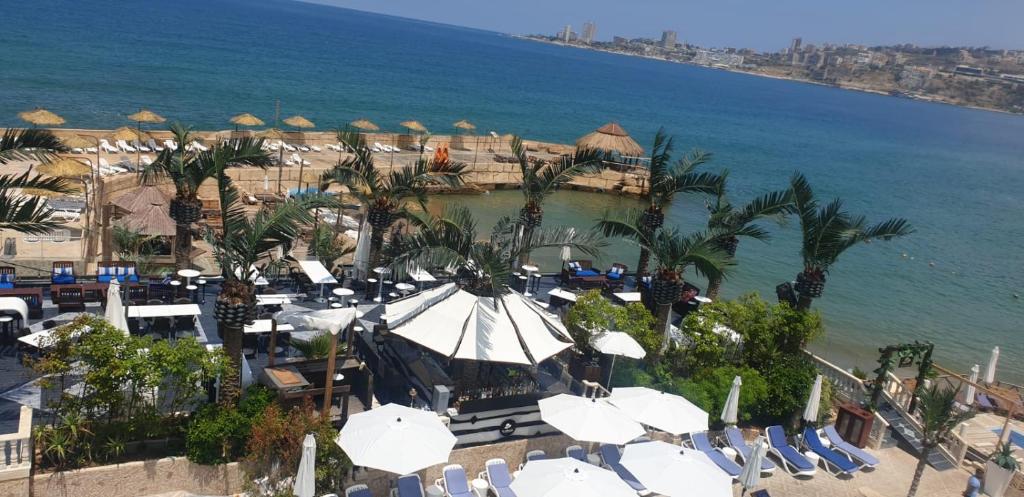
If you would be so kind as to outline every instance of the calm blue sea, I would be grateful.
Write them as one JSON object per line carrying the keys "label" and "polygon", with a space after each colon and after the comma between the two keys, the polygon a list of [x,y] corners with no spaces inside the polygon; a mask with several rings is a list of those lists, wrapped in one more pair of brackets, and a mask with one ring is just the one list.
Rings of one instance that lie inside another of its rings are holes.
{"label": "calm blue sea", "polygon": [[[491,33],[288,1],[186,0],[167,2],[94,0],[21,2],[0,0],[0,125],[17,125],[16,112],[42,105],[64,116],[72,127],[111,127],[126,124],[125,115],[144,105],[165,116],[206,128],[222,128],[233,113],[251,112],[270,120],[278,98],[284,115],[303,114],[325,129],[365,116],[391,129],[405,119],[417,119],[436,132],[447,132],[451,122],[468,118],[482,129],[568,142],[608,121],[617,120],[646,146],[660,125],[676,136],[679,149],[698,147],[715,153],[714,167],[730,169],[735,201],[784,186],[792,171],[804,171],[822,195],[843,197],[849,209],[876,219],[896,215],[908,217],[919,231],[908,239],[855,248],[834,268],[824,298],[816,305],[825,312],[830,334],[816,346],[835,360],[868,362],[874,348],[901,340],[935,340],[940,361],[962,368],[986,361],[991,346],[1002,346],[1001,376],[1024,381],[1023,301],[1012,296],[1024,293],[1024,256],[1019,245],[1024,234],[1024,118],[534,43]],[[744,242],[740,248],[740,264],[724,288],[726,297],[753,290],[770,296],[775,283],[794,277],[800,265],[794,228],[777,228],[772,243]],[[589,225],[604,207],[630,202],[601,196],[564,193],[549,201],[547,221]],[[519,208],[515,191],[468,200],[487,218]],[[689,229],[704,223],[702,201],[691,197],[677,204],[668,221]],[[618,243],[607,257],[635,265],[633,250]]]}

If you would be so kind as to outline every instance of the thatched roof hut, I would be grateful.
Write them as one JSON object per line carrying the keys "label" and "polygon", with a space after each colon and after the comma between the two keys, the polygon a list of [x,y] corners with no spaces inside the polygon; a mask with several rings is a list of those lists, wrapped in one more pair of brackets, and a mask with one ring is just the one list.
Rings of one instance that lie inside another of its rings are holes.
{"label": "thatched roof hut", "polygon": [[157,204],[162,205],[167,209],[169,204],[169,197],[157,187],[148,185],[135,188],[117,197],[111,202],[117,206],[132,212],[144,210],[152,205]]}
{"label": "thatched roof hut", "polygon": [[602,151],[610,153],[617,153],[624,156],[642,156],[645,150],[634,140],[629,135],[619,124],[613,122],[605,125],[599,128],[593,132],[582,137],[576,141],[576,147]]}
{"label": "thatched roof hut", "polygon": [[130,214],[120,219],[117,224],[127,229],[138,232],[144,235],[155,236],[166,236],[168,237],[176,235],[176,223],[169,215],[167,204],[151,204],[139,210],[134,211]]}

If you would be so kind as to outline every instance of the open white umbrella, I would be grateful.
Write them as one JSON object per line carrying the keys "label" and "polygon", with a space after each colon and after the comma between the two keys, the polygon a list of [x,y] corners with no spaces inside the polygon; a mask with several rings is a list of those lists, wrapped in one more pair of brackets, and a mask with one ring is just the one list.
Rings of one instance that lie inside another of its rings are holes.
{"label": "open white umbrella", "polygon": [[107,304],[104,313],[104,319],[114,327],[124,332],[125,336],[129,334],[125,312],[120,292],[120,285],[116,279],[112,279],[108,287],[107,294]]}
{"label": "open white umbrella", "polygon": [[637,493],[614,472],[571,458],[561,458],[529,461],[510,486],[516,497],[567,497],[590,496],[613,497],[635,497]]}
{"label": "open white umbrella", "polygon": [[661,441],[627,444],[620,463],[645,487],[655,493],[670,497],[698,496],[705,497],[732,497],[732,478],[719,468],[703,453]]}
{"label": "open white umbrella", "polygon": [[815,381],[809,394],[808,400],[803,414],[801,418],[809,423],[817,423],[820,402],[822,383],[822,375],[817,375]]}
{"label": "open white umbrella", "polygon": [[399,475],[411,473],[430,466],[447,462],[451,451],[456,442],[456,437],[442,423],[436,414],[395,404],[387,404],[378,408],[351,416],[335,440],[348,456],[354,465],[378,469]]}
{"label": "open white umbrella", "polygon": [[681,396],[666,393],[644,387],[618,387],[613,389],[608,401],[624,411],[635,420],[643,424],[671,434],[677,435],[708,430],[708,413]]}
{"label": "open white umbrella", "polygon": [[738,406],[742,381],[741,376],[735,376],[729,393],[726,400],[721,416],[721,420],[727,425],[736,425],[738,421]]}
{"label": "open white umbrella", "polygon": [[340,309],[327,309],[308,312],[280,312],[274,317],[280,322],[285,322],[292,325],[304,327],[322,331],[326,331],[336,335],[347,328],[361,314],[354,308],[342,308]]}
{"label": "open white umbrella", "polygon": [[976,363],[970,370],[970,374],[968,379],[971,383],[967,385],[964,393],[963,404],[970,407],[974,403],[976,394],[976,389],[973,383],[977,383],[980,370],[979,366]]}
{"label": "open white umbrella", "polygon": [[741,496],[756,486],[759,482],[763,461],[768,451],[764,438],[759,436],[755,442],[738,478],[738,480],[742,488]]}
{"label": "open white umbrella", "polygon": [[995,382],[996,370],[997,365],[1000,353],[1000,348],[997,346],[993,348],[986,368],[984,380],[986,384],[991,384]]}
{"label": "open white umbrella", "polygon": [[599,353],[612,355],[612,361],[609,371],[609,379],[614,371],[616,356],[622,356],[640,360],[646,356],[646,352],[640,344],[631,336],[627,333],[614,331],[604,331],[593,338],[592,345]]}
{"label": "open white umbrella", "polygon": [[306,434],[302,447],[302,453],[298,469],[293,488],[293,492],[296,497],[313,497],[315,494],[315,471],[316,443],[313,434]]}
{"label": "open white umbrella", "polygon": [[542,420],[577,441],[615,444],[622,445],[645,434],[643,427],[624,412],[602,399],[589,398],[565,394],[561,394],[538,401]]}

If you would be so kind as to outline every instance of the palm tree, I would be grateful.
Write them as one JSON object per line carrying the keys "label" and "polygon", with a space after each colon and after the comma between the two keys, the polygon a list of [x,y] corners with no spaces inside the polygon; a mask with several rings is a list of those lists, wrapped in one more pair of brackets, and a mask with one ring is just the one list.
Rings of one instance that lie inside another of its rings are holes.
{"label": "palm tree", "polygon": [[721,278],[734,263],[732,257],[715,241],[720,235],[714,232],[683,234],[678,229],[660,230],[651,237],[643,223],[645,212],[633,208],[617,219],[606,214],[597,227],[607,236],[623,237],[645,249],[655,259],[656,267],[651,283],[653,301],[656,307],[657,329],[664,333],[663,349],[668,345],[670,338],[670,320],[673,304],[679,300],[683,292],[685,270],[691,266],[697,273],[710,279]]}
{"label": "palm tree", "polygon": [[[714,194],[713,202],[706,202],[709,212],[708,229],[718,235],[715,241],[729,256],[735,257],[740,236],[765,241],[770,238],[768,232],[754,223],[760,219],[772,218],[781,223],[785,215],[792,210],[792,194],[790,190],[777,191],[764,194],[739,207],[735,207],[727,198],[725,185],[728,171],[724,171],[721,176],[722,180]],[[709,278],[706,296],[712,299],[717,299],[722,282],[722,277]]]}
{"label": "palm tree", "polygon": [[[30,171],[19,175],[0,175],[0,229],[8,229],[27,234],[40,234],[48,232],[62,224],[51,218],[52,210],[47,207],[44,198],[14,193],[13,189],[32,188],[61,193],[69,193],[75,190],[64,178],[45,178],[39,175],[31,175]],[[5,131],[0,137],[0,165],[5,165],[12,161],[33,159],[48,160],[54,153],[65,152],[68,150],[53,133],[48,130],[34,128],[21,130],[12,128]]]}
{"label": "palm tree", "polygon": [[432,186],[456,187],[462,184],[465,165],[452,161],[441,163],[420,159],[415,164],[383,173],[375,167],[372,151],[367,147],[364,136],[360,133],[338,130],[338,138],[348,149],[353,150],[353,156],[341,162],[332,169],[325,172],[321,179],[323,190],[332,183],[343,184],[367,209],[367,221],[371,228],[371,263],[374,268],[380,265],[380,252],[383,245],[384,233],[396,218],[396,214],[413,201],[425,206],[428,188]]}
{"label": "palm tree", "polygon": [[961,423],[973,417],[974,411],[965,411],[958,409],[956,405],[957,389],[949,387],[940,388],[937,384],[934,384],[920,392],[918,405],[922,432],[922,448],[909,491],[907,497],[915,497],[918,488],[929,456],[933,450],[946,440],[953,429]]}
{"label": "palm tree", "polygon": [[[521,188],[524,198],[524,207],[520,210],[519,223],[523,230],[523,240],[530,240],[534,231],[541,226],[543,219],[543,202],[552,193],[578,176],[599,171],[601,162],[601,152],[588,149],[579,149],[572,155],[565,155],[553,162],[531,160],[521,138],[513,135],[511,142],[511,150],[518,163],[522,179]],[[512,261],[513,265],[517,263],[526,263],[529,256],[529,251],[524,251],[520,258]]]}
{"label": "palm tree", "polygon": [[902,218],[893,218],[881,223],[868,227],[865,217],[852,215],[844,210],[842,201],[837,198],[821,206],[805,177],[798,173],[791,178],[791,188],[793,195],[793,209],[799,219],[802,235],[802,247],[801,252],[804,268],[797,276],[795,289],[799,296],[797,309],[806,310],[810,308],[814,298],[819,298],[823,292],[828,271],[842,253],[857,244],[879,238],[887,240],[914,232],[908,221]]}
{"label": "palm tree", "polygon": [[518,224],[509,217],[502,217],[493,228],[489,239],[479,240],[476,222],[469,209],[463,206],[448,205],[436,217],[423,214],[405,216],[413,231],[409,234],[393,238],[384,252],[393,271],[400,274],[412,267],[454,269],[454,279],[469,292],[481,296],[498,296],[508,291],[507,284],[513,263],[529,250],[567,246],[596,258],[606,243],[596,232],[583,232],[567,227],[539,228],[528,241],[519,236]]}
{"label": "palm tree", "polygon": [[[165,177],[170,178],[175,187],[176,193],[170,204],[170,217],[176,221],[176,228],[174,252],[176,266],[181,269],[189,266],[192,247],[192,234],[191,225],[199,220],[202,214],[202,204],[198,197],[198,191],[201,184],[217,174],[216,165],[208,156],[204,156],[190,149],[184,145],[192,142],[192,128],[174,122],[169,128],[179,146],[174,150],[168,148],[161,152],[153,163],[143,170],[143,181]],[[260,165],[247,163],[243,157],[235,162],[244,165]]]}
{"label": "palm tree", "polygon": [[263,208],[251,218],[247,215],[238,191],[226,173],[228,166],[242,164],[266,168],[271,162],[259,139],[241,138],[196,154],[196,162],[215,171],[224,230],[220,233],[207,232],[207,239],[214,249],[213,254],[220,267],[224,281],[216,300],[214,314],[224,341],[224,349],[232,365],[222,382],[222,401],[230,406],[238,399],[240,362],[243,327],[255,318],[255,289],[249,272],[267,253],[279,246],[289,246],[299,235],[302,226],[314,222],[310,209],[334,206],[334,202],[324,195],[305,195],[276,205],[273,209]]}
{"label": "palm tree", "polygon": [[[664,211],[669,207],[677,194],[684,193],[705,193],[712,194],[721,188],[722,177],[713,173],[699,173],[695,170],[712,159],[712,154],[698,150],[694,150],[672,164],[673,139],[667,135],[663,129],[659,129],[655,137],[649,169],[649,187],[643,198],[647,206],[640,220],[640,225],[646,238],[654,239],[657,231],[663,226],[665,217]],[[650,252],[641,245],[639,259],[637,265],[637,276],[647,275]]]}

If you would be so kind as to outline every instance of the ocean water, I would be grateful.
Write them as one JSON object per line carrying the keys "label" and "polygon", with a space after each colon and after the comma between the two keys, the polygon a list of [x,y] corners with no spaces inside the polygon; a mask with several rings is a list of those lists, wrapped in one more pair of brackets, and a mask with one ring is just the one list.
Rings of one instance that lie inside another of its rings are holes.
{"label": "ocean water", "polygon": [[[93,0],[20,2],[0,0],[0,125],[17,125],[16,112],[42,105],[64,116],[71,127],[112,127],[128,124],[124,116],[144,105],[169,118],[205,128],[225,128],[229,116],[247,111],[272,120],[275,99],[281,99],[282,115],[303,114],[325,129],[365,116],[391,130],[405,119],[417,119],[438,133],[449,132],[452,121],[469,118],[483,131],[492,130],[545,140],[570,141],[610,120],[618,121],[646,146],[660,126],[675,136],[680,152],[696,146],[716,154],[711,168],[729,168],[734,202],[785,186],[792,171],[803,171],[823,197],[841,196],[850,210],[877,221],[890,216],[907,216],[918,230],[911,238],[853,248],[834,266],[825,294],[815,306],[825,313],[829,333],[815,348],[836,361],[869,365],[875,348],[900,341],[934,340],[940,363],[963,369],[986,360],[991,346],[1002,346],[1001,378],[1024,382],[1023,301],[1012,295],[1024,293],[1024,256],[1019,245],[1024,233],[1024,118],[693,67],[539,44],[492,33],[288,1],[190,0],[171,2]],[[800,267],[798,234],[793,225],[774,229],[771,243],[742,242],[738,266],[724,287],[725,297],[754,290],[771,297],[775,284],[793,277]],[[554,196],[546,206],[547,222],[590,226],[604,208],[631,205],[629,199],[565,192]],[[498,192],[485,197],[444,199],[471,204],[484,221],[516,212],[520,201],[517,192]],[[670,224],[696,230],[705,222],[700,198],[682,198],[667,217]],[[635,265],[635,249],[617,242],[605,258]]]}

